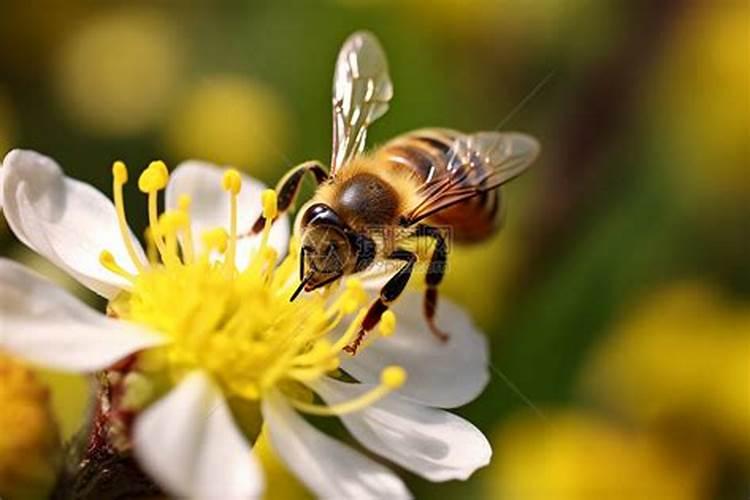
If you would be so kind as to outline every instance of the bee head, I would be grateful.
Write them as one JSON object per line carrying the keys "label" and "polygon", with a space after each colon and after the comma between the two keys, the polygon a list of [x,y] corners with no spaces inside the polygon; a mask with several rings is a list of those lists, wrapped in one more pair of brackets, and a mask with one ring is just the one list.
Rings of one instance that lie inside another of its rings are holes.
{"label": "bee head", "polygon": [[305,291],[310,291],[329,283],[352,271],[356,262],[356,254],[352,244],[351,231],[331,207],[321,203],[310,206],[302,217],[301,266],[301,276],[302,282],[294,297],[303,287]]}

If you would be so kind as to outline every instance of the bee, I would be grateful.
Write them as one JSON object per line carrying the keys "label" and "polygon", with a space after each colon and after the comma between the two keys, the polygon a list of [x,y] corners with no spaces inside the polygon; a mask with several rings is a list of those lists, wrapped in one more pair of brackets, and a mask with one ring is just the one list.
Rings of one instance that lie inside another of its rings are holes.
{"label": "bee", "polygon": [[[408,240],[427,238],[435,240],[426,270],[426,287],[423,312],[431,331],[441,340],[449,339],[435,324],[438,290],[444,275],[448,254],[447,232],[458,243],[477,243],[491,236],[498,228],[502,213],[502,194],[499,187],[523,172],[538,155],[539,145],[535,139],[525,134],[489,131],[466,134],[454,130],[434,128],[413,131],[399,136],[368,154],[364,151],[368,127],[387,112],[393,93],[386,57],[378,40],[370,32],[356,32],[345,41],[337,58],[333,84],[333,144],[330,172],[319,161],[309,161],[292,168],[276,186],[279,215],[289,209],[297,197],[303,176],[312,175],[318,187],[311,201],[306,204],[298,220],[298,229],[301,235],[300,283],[291,300],[303,290],[309,292],[335,282],[345,276],[369,270],[377,262],[391,262],[398,266],[364,316],[357,338],[346,349],[354,355],[366,334],[378,324],[383,314],[405,289],[418,259],[418,254],[409,249]],[[254,225],[253,232],[261,231],[266,221],[261,217]]]}

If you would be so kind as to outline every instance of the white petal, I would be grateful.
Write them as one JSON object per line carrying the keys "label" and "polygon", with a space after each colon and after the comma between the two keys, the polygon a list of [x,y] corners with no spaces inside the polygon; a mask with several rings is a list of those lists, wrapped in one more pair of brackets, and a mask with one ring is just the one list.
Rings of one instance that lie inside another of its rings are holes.
{"label": "white petal", "polygon": [[262,407],[263,414],[274,450],[297,476],[316,496],[330,500],[399,499],[411,497],[403,482],[393,473],[386,468],[321,432],[308,423],[286,402],[281,394],[275,392],[263,400]]}
{"label": "white petal", "polygon": [[[421,406],[394,393],[384,399],[358,412],[342,416],[342,421],[356,439],[371,451],[431,481],[445,481],[455,479],[465,480],[477,469],[488,464],[492,454],[490,444],[482,433],[469,422],[444,410]],[[312,387],[326,402],[333,404],[352,399],[375,386],[364,384],[351,384],[328,379],[316,382]]]}
{"label": "white petal", "polygon": [[163,338],[136,325],[107,317],[84,304],[64,290],[13,261],[0,258],[0,348],[37,364],[73,372],[89,372],[105,368],[133,352],[163,343]]}
{"label": "white petal", "polygon": [[[226,169],[218,167],[206,162],[191,160],[180,164],[171,175],[166,191],[166,206],[171,209],[177,208],[180,195],[186,194],[191,197],[192,202],[190,211],[193,231],[197,244],[200,244],[200,235],[206,231],[220,226],[228,229],[230,213],[230,196],[222,187],[222,178]],[[249,231],[261,213],[261,194],[266,187],[261,183],[242,173],[242,188],[238,197],[238,234],[243,235]],[[286,215],[281,217],[274,223],[268,241],[282,256],[286,254],[289,237],[289,221]],[[260,240],[258,236],[241,238],[238,243],[236,264],[241,269],[246,267],[251,251],[258,246]]]}
{"label": "white petal", "polygon": [[476,328],[467,313],[449,301],[441,297],[437,308],[436,325],[451,336],[447,342],[442,342],[432,334],[423,316],[422,294],[406,291],[393,308],[397,318],[396,332],[390,337],[378,339],[353,357],[344,356],[341,367],[363,383],[374,383],[379,379],[381,370],[388,365],[399,365],[405,368],[408,374],[407,382],[398,392],[404,396],[429,406],[448,408],[464,405],[477,397],[489,381],[487,341],[483,333]]}
{"label": "white petal", "polygon": [[[130,285],[127,281],[105,269],[99,262],[99,255],[104,250],[110,251],[121,266],[131,272],[136,271],[121,237],[114,207],[108,198],[90,185],[65,177],[59,165],[52,159],[32,151],[12,150],[4,159],[1,191],[5,216],[11,229],[22,242],[66,271],[87,287],[108,299]],[[140,258],[144,260],[140,245],[130,234]]]}
{"label": "white petal", "polygon": [[150,406],[136,419],[134,429],[134,449],[136,456],[146,472],[162,487],[174,496],[205,499],[210,498],[234,500],[258,498],[261,494],[264,486],[262,473],[248,443],[235,424],[229,409],[222,395],[203,372],[193,372],[185,377],[180,384],[163,398]]}

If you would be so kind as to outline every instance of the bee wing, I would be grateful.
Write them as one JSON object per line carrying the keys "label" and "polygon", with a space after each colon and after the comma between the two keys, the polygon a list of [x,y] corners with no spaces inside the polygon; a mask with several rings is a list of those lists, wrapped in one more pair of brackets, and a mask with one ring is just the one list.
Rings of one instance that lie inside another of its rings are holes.
{"label": "bee wing", "polygon": [[521,174],[536,158],[540,149],[538,141],[532,137],[521,133],[480,132],[469,135],[462,135],[456,139],[447,154],[447,168],[442,173],[420,187],[420,202],[404,214],[405,220],[412,225],[450,206],[496,188]]}
{"label": "bee wing", "polygon": [[353,34],[346,40],[338,55],[333,82],[333,142],[331,166],[331,174],[335,175],[339,169],[355,156],[364,150],[368,126],[386,112],[393,94],[392,83],[389,76],[386,56],[378,40],[369,32],[361,31]]}

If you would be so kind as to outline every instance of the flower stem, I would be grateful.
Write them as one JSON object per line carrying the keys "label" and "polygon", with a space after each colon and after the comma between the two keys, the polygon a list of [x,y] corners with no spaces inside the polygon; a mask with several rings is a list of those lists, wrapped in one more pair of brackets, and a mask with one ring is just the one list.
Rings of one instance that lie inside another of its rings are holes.
{"label": "flower stem", "polygon": [[89,425],[84,426],[65,448],[64,462],[50,498],[56,500],[147,499],[166,498],[159,488],[141,470],[127,447],[122,447],[119,443],[123,432],[118,421],[111,418],[113,393],[112,386],[106,375],[99,375],[99,388]]}

